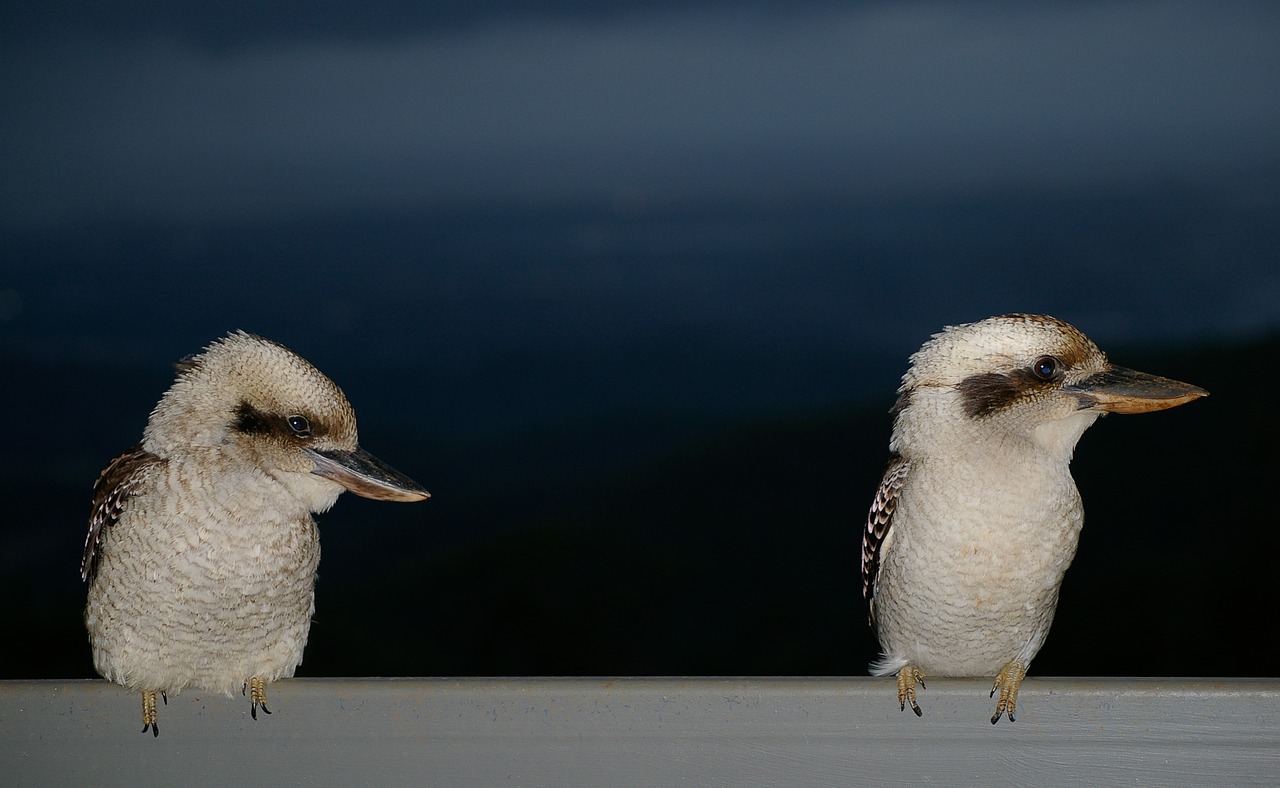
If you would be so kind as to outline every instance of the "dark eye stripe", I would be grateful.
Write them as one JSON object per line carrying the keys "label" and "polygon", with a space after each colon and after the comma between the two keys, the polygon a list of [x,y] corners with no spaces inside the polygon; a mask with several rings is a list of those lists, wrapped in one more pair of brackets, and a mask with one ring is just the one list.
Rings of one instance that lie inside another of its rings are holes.
{"label": "dark eye stripe", "polygon": [[234,420],[232,425],[235,430],[243,434],[257,434],[262,435],[273,433],[283,438],[294,439],[309,439],[326,434],[323,423],[313,423],[311,418],[297,413],[285,416],[257,409],[247,401],[242,401],[233,412]]}
{"label": "dark eye stripe", "polygon": [[[1055,382],[1061,378],[1064,366],[1058,359],[1051,357],[1042,357],[1029,369],[1023,368],[1004,373],[982,373],[969,376],[956,385],[962,397],[966,415],[973,417],[982,417],[1004,409],[1047,388],[1051,388]],[[1041,362],[1052,361],[1053,370],[1046,379],[1042,374]]]}
{"label": "dark eye stripe", "polygon": [[271,432],[272,428],[269,417],[264,413],[255,408],[247,402],[242,401],[234,411],[235,418],[234,427],[237,431],[247,434],[261,434]]}

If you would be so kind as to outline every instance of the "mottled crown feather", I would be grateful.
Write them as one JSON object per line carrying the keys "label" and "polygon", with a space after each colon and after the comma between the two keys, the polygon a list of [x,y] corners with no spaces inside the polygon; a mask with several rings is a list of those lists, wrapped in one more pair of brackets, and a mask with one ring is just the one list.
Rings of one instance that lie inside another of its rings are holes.
{"label": "mottled crown feather", "polygon": [[1019,313],[1009,313],[971,323],[949,326],[932,336],[910,359],[910,366],[903,377],[899,393],[920,386],[951,386],[972,375],[989,372],[994,369],[1024,366],[1040,355],[1053,355],[1068,367],[1082,372],[1102,370],[1106,365],[1106,356],[1087,336],[1070,324],[1050,316]]}
{"label": "mottled crown feather", "polygon": [[339,387],[310,363],[280,343],[243,331],[235,331],[207,346],[204,350],[179,362],[176,380],[153,410],[143,440],[149,448],[175,444],[208,445],[224,442],[227,430],[246,409],[262,413],[303,415],[317,424],[323,424],[335,442],[355,447],[357,440],[355,412]]}

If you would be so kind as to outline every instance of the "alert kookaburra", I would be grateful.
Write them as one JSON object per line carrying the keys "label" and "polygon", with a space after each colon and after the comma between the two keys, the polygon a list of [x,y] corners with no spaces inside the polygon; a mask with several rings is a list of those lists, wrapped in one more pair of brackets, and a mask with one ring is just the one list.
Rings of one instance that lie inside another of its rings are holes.
{"label": "alert kookaburra", "polygon": [[1069,469],[1074,447],[1085,430],[1103,413],[1137,413],[1173,407],[1208,394],[1198,387],[1112,365],[1093,342],[1071,325],[1048,316],[1010,314],[948,328],[935,335],[914,354],[898,392],[888,466],[869,513],[862,546],[863,591],[883,654],[870,668],[874,675],[896,674],[899,704],[920,714],[915,687],[927,676],[995,678],[992,695],[999,695],[992,723],[1005,714],[1014,721],[1019,685],[1049,632],[1063,577],[1074,556],[1083,520],[1082,502]]}
{"label": "alert kookaburra", "polygon": [[251,334],[236,331],[179,364],[176,380],[152,411],[141,443],[112,460],[98,477],[80,573],[89,584],[85,617],[96,669],[104,677],[142,694],[144,729],[158,735],[156,700],[189,688],[226,694],[249,689],[252,715],[266,708],[266,684],[293,675],[302,658],[314,609],[314,589],[320,553],[319,534],[312,513],[327,511],[345,489],[376,500],[416,501],[429,497],[427,491],[358,447],[355,413],[340,389],[312,365],[282,345]]}

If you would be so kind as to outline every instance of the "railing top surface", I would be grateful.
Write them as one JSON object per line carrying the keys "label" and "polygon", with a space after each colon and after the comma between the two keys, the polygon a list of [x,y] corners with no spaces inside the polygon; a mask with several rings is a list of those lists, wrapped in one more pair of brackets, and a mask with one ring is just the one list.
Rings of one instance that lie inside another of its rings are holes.
{"label": "railing top surface", "polygon": [[141,734],[139,697],[104,681],[0,681],[0,770],[7,784],[106,783],[262,784],[639,785],[973,784],[1276,784],[1280,777],[1280,679],[1027,678],[1020,693],[1017,722],[990,723],[989,681],[933,679],[919,695],[924,717],[899,711],[891,679],[815,678],[296,679],[270,686],[271,715],[250,719],[248,701],[187,690],[160,707],[160,737]]}

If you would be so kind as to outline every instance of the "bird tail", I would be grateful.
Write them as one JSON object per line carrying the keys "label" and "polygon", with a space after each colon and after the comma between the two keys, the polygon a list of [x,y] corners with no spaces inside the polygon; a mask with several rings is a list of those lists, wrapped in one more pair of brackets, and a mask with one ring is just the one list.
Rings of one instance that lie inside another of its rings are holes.
{"label": "bird tail", "polygon": [[902,656],[891,655],[886,653],[869,665],[869,671],[871,675],[878,676],[890,675],[895,674],[908,664],[908,660]]}

